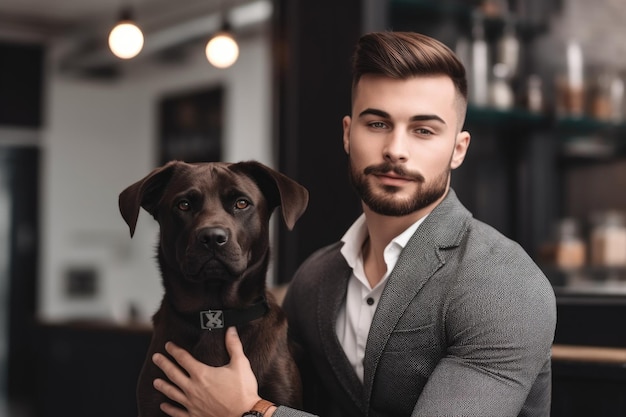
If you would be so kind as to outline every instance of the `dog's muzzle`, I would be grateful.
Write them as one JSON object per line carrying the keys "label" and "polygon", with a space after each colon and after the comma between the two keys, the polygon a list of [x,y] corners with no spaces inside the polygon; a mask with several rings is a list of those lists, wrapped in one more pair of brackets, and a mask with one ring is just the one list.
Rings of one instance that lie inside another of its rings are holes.
{"label": "dog's muzzle", "polygon": [[216,249],[223,246],[227,244],[229,240],[230,234],[228,230],[221,227],[208,227],[200,229],[197,233],[197,241],[204,246],[209,249]]}
{"label": "dog's muzzle", "polygon": [[232,237],[229,229],[219,226],[199,228],[195,233],[193,242],[179,258],[179,264],[184,274],[190,281],[197,282],[209,280],[215,280],[230,281],[237,278],[247,268],[247,257],[242,253],[240,248]]}

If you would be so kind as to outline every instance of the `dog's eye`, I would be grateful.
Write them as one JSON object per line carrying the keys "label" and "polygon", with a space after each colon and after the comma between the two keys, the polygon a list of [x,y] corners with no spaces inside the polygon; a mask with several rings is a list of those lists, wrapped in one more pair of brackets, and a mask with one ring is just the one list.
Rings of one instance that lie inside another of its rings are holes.
{"label": "dog's eye", "polygon": [[245,209],[250,206],[250,202],[244,199],[238,199],[235,203],[235,208],[241,210]]}
{"label": "dog's eye", "polygon": [[189,201],[187,200],[182,200],[177,203],[177,205],[178,209],[182,211],[188,211],[191,209],[191,205]]}

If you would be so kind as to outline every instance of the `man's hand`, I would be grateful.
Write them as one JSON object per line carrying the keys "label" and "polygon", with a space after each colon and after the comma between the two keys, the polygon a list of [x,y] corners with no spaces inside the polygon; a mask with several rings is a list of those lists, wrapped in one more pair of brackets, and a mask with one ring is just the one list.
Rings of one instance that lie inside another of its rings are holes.
{"label": "man's hand", "polygon": [[250,410],[260,398],[258,394],[258,383],[252,371],[249,361],[245,355],[236,328],[232,327],[227,330],[225,338],[226,346],[230,356],[230,363],[222,367],[212,367],[196,360],[186,351],[170,342],[165,345],[167,351],[187,374],[165,356],[157,352],[153,357],[153,361],[165,374],[173,384],[161,379],[155,379],[154,387],[172,400],[184,406],[186,411],[168,403],[161,404],[161,408],[164,412],[172,417],[240,417],[245,411]]}

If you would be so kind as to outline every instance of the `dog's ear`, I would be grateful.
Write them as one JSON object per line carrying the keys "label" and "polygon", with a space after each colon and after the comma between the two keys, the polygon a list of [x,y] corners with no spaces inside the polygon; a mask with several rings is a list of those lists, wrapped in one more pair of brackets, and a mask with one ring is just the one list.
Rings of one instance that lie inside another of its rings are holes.
{"label": "dog's ear", "polygon": [[131,238],[134,234],[140,209],[142,207],[155,218],[156,210],[164,189],[172,175],[175,169],[181,163],[177,161],[171,161],[165,165],[155,169],[142,179],[131,185],[121,192],[119,196],[119,207],[121,215],[129,227]]}
{"label": "dog's ear", "polygon": [[231,165],[230,169],[236,172],[241,172],[255,181],[265,196],[272,211],[276,206],[281,206],[284,220],[289,230],[293,229],[296,222],[304,212],[308,204],[309,194],[306,188],[287,176],[268,167],[256,161],[246,161],[237,163]]}

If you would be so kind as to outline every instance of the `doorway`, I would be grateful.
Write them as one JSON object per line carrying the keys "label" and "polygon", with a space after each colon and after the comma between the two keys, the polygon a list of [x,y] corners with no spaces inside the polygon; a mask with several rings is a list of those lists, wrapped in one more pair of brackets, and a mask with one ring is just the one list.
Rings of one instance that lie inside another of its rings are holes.
{"label": "doorway", "polygon": [[32,146],[0,146],[0,415],[25,415],[25,409],[32,395],[35,358],[33,344],[35,328],[36,296],[36,289],[38,265],[39,167],[39,148]]}

